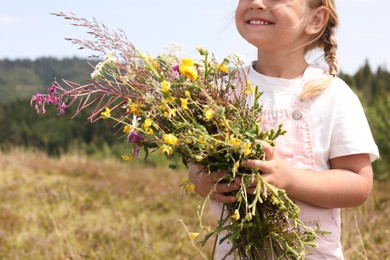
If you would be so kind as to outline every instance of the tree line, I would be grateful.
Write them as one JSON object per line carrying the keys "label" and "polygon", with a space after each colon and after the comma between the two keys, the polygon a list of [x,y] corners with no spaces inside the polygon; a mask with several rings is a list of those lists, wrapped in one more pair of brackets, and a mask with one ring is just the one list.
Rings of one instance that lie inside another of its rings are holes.
{"label": "tree line", "polygon": [[[126,149],[123,141],[117,141],[124,136],[119,131],[115,134],[110,123],[106,121],[90,124],[86,120],[89,111],[83,112],[70,121],[71,111],[65,116],[57,116],[55,111],[49,109],[46,115],[38,115],[30,105],[30,97],[37,92],[43,92],[56,80],[65,79],[76,82],[85,82],[92,71],[89,60],[77,58],[58,59],[54,58],[41,58],[34,60],[22,59],[16,60],[0,59],[0,149],[8,149],[15,146],[32,147],[45,151],[52,155],[69,152],[77,149],[89,155],[119,155]],[[379,147],[381,159],[374,163],[375,175],[376,180],[390,180],[390,140],[387,132],[390,128],[389,118],[390,104],[390,73],[386,68],[380,67],[373,70],[367,59],[357,72],[352,75],[340,72],[339,76],[358,94],[363,105],[375,139]]]}

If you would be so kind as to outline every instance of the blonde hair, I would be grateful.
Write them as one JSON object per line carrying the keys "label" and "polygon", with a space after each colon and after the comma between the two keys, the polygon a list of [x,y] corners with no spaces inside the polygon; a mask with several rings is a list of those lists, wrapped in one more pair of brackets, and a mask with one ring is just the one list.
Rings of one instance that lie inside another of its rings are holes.
{"label": "blonde hair", "polygon": [[300,95],[301,100],[311,99],[318,95],[331,84],[332,80],[338,72],[338,64],[336,54],[337,48],[337,44],[335,36],[336,30],[338,26],[339,22],[338,16],[335,5],[335,0],[308,0],[309,8],[317,8],[321,6],[325,6],[328,10],[328,22],[324,27],[318,34],[314,36],[314,39],[307,44],[305,51],[307,52],[316,48],[321,48],[324,52],[324,58],[329,67],[329,75],[323,78],[310,81],[306,83]]}

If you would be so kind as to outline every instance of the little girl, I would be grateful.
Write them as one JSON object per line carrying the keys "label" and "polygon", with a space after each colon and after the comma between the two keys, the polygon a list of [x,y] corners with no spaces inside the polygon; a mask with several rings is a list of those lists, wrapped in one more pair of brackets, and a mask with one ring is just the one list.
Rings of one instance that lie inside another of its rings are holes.
{"label": "little girl", "polygon": [[[340,238],[340,208],[358,206],[365,202],[371,190],[373,175],[371,162],[379,157],[378,149],[374,141],[362,107],[357,97],[343,81],[336,77],[337,69],[335,31],[338,21],[334,0],[239,0],[235,15],[236,26],[241,36],[258,49],[258,59],[248,68],[247,77],[253,86],[258,86],[263,95],[259,101],[263,107],[261,127],[266,130],[282,124],[287,133],[277,138],[275,148],[265,143],[264,148],[266,160],[248,160],[243,163],[243,167],[259,169],[267,182],[286,191],[290,198],[294,200],[301,210],[300,218],[305,224],[315,227],[317,223],[322,230],[330,231],[330,234],[319,236],[316,242],[319,248],[312,249],[306,259],[343,259]],[[230,203],[235,201],[235,197],[224,194],[239,188],[239,180],[232,184],[216,183],[223,173],[215,173],[209,174],[196,164],[189,168],[189,177],[195,185],[197,194],[206,196],[211,192],[213,208],[220,212],[222,203]],[[307,63],[305,53],[316,48],[323,49],[325,60],[329,68],[328,72]],[[217,259],[223,258],[232,246],[227,241],[217,244]],[[248,105],[253,105],[253,98],[248,98]],[[248,192],[254,192],[249,187]]]}

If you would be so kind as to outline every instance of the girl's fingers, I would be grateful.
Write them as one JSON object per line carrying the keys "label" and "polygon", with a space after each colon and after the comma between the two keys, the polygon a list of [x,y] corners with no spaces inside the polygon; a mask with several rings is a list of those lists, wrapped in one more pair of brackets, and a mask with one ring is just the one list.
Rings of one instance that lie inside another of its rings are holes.
{"label": "girl's fingers", "polygon": [[222,203],[232,203],[236,202],[236,198],[233,196],[227,196],[221,193],[211,194],[212,199],[213,199]]}
{"label": "girl's fingers", "polygon": [[240,186],[238,184],[234,183],[219,183],[215,185],[213,191],[215,193],[226,193],[238,190]]}
{"label": "girl's fingers", "polygon": [[265,157],[267,161],[272,159],[275,153],[275,148],[271,146],[268,142],[262,141],[258,141],[262,144],[264,153],[265,153]]}
{"label": "girl's fingers", "polygon": [[208,173],[207,174],[206,169],[204,173],[204,178],[209,182],[215,183],[219,182],[225,178],[226,174],[225,172],[216,171]]}

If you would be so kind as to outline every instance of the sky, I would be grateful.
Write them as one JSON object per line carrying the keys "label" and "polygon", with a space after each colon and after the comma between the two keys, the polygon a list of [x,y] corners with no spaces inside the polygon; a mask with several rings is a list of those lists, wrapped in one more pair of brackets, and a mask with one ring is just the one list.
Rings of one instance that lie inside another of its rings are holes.
{"label": "sky", "polygon": [[[165,51],[168,46],[176,43],[184,47],[183,52],[192,57],[196,54],[196,46],[202,46],[216,55],[217,59],[221,59],[230,54],[239,54],[248,61],[256,59],[256,49],[240,37],[236,29],[234,21],[234,11],[238,0],[151,0],[147,1],[121,0],[98,1],[94,0],[38,0],[34,1],[21,0],[17,1],[2,1],[0,12],[0,59],[34,59],[42,57],[55,57],[60,58],[75,57],[86,57],[94,53],[80,49],[63,38],[89,39],[86,29],[70,25],[69,21],[50,14],[57,12],[73,13],[80,17],[90,20],[94,18],[101,23],[113,30],[123,29],[128,38],[135,46],[151,55],[156,55]],[[390,5],[390,0],[336,0],[340,21],[340,26],[337,32],[339,66],[344,73],[354,74],[367,60],[374,70],[379,66],[390,70],[390,16],[388,12]]]}

